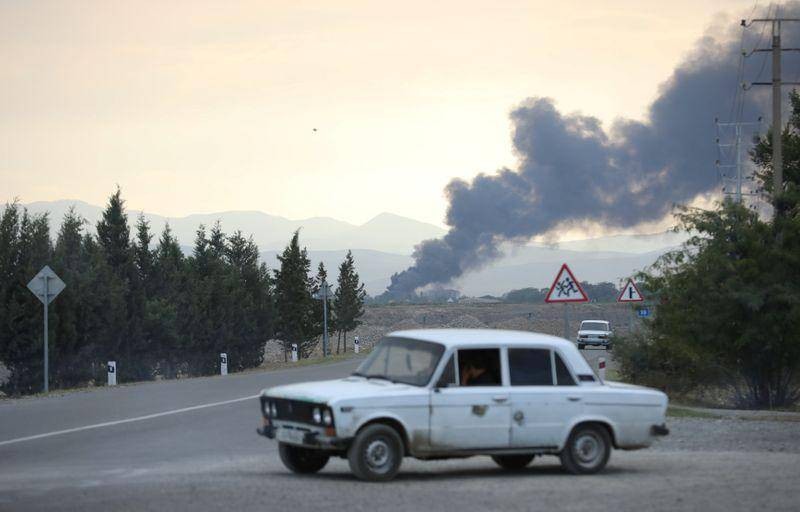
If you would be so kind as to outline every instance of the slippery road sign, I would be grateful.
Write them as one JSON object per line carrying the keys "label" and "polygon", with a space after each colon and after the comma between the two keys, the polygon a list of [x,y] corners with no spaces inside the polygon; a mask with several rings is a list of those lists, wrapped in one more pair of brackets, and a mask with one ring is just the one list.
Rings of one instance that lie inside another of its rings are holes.
{"label": "slippery road sign", "polygon": [[556,277],[545,299],[547,303],[568,302],[589,302],[588,297],[571,271],[566,263],[564,263]]}
{"label": "slippery road sign", "polygon": [[628,279],[627,283],[623,288],[617,300],[619,302],[640,302],[645,301],[640,291],[632,279]]}

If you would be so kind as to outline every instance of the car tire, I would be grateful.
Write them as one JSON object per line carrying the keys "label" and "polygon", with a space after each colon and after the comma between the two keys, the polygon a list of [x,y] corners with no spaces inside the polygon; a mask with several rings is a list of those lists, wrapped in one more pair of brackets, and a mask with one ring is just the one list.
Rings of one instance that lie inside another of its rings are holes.
{"label": "car tire", "polygon": [[528,466],[535,457],[533,454],[527,454],[525,455],[497,455],[491,457],[494,462],[504,469],[512,471],[518,471],[523,469]]}
{"label": "car tire", "polygon": [[348,461],[352,472],[357,478],[367,481],[387,481],[392,479],[399,471],[404,453],[404,447],[402,439],[395,429],[385,424],[372,424],[364,428],[357,434],[348,451]]}
{"label": "car tire", "polygon": [[577,426],[571,433],[564,448],[560,454],[560,458],[563,468],[570,473],[579,475],[597,473],[605,467],[609,459],[612,445],[608,431],[603,426],[592,424]]}
{"label": "car tire", "polygon": [[321,470],[327,463],[329,459],[329,455],[321,450],[301,447],[279,442],[279,455],[281,460],[286,467],[294,473],[307,474],[315,473]]}

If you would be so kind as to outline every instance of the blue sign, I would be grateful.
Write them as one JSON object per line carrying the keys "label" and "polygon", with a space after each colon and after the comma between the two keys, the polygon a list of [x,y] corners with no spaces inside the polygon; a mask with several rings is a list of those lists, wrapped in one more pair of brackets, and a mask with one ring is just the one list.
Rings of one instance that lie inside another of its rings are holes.
{"label": "blue sign", "polygon": [[646,307],[644,307],[637,310],[639,318],[640,317],[645,318],[650,316],[650,309]]}

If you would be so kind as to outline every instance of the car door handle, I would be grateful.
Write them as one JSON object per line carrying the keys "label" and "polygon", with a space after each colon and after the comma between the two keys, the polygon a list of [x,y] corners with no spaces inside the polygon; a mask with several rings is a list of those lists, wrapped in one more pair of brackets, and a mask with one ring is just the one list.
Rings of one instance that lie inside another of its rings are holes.
{"label": "car door handle", "polygon": [[493,396],[492,399],[494,402],[499,403],[503,403],[507,401],[508,400],[508,396]]}
{"label": "car door handle", "polygon": [[569,396],[567,397],[569,401],[576,402],[581,400],[581,397],[577,396]]}

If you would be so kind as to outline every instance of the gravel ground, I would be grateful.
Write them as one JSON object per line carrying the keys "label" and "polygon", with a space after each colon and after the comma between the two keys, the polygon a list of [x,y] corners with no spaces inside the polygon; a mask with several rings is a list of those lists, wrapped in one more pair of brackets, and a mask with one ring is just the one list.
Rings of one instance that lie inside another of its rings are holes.
{"label": "gravel ground", "polygon": [[653,448],[660,451],[749,452],[775,452],[800,454],[800,421],[766,421],[735,419],[672,418],[666,420],[671,431],[670,435],[657,442]]}
{"label": "gravel ground", "polygon": [[[317,476],[293,475],[282,466],[274,443],[258,437],[253,431],[259,414],[251,399],[221,405],[0,447],[0,511],[59,510],[94,511],[191,510],[196,512],[226,510],[314,512],[330,509],[348,511],[409,511],[564,510],[630,512],[646,510],[716,511],[799,510],[800,458],[800,422],[741,419],[667,418],[672,433],[647,450],[613,452],[607,469],[597,475],[577,477],[563,473],[555,456],[538,457],[527,469],[517,472],[502,471],[488,457],[428,462],[406,459],[396,480],[385,484],[368,484],[354,479],[345,460],[334,459]],[[247,395],[264,386],[345,374],[356,362],[342,362],[335,365],[159,383],[7,403],[0,413],[0,439],[117,419]]]}

